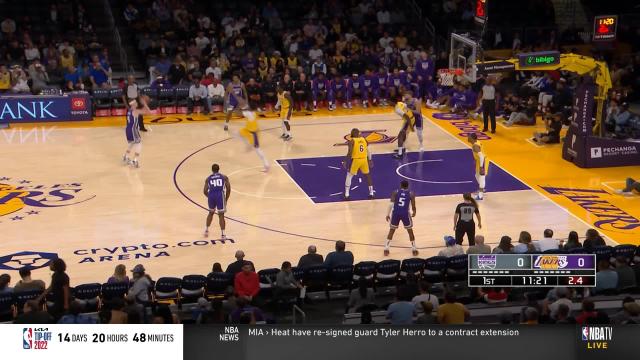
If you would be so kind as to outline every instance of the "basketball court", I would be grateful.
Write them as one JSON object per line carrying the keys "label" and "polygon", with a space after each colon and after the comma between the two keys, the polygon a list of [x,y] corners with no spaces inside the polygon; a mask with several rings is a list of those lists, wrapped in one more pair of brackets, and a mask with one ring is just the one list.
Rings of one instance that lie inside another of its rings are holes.
{"label": "basketball court", "polygon": [[[401,120],[388,108],[295,114],[292,126],[294,140],[286,143],[279,139],[281,126],[274,113],[260,119],[261,144],[272,166],[270,172],[263,174],[259,158],[245,144],[222,130],[222,116],[146,116],[153,131],[144,134],[140,169],[124,166],[120,160],[125,149],[124,118],[103,118],[87,123],[61,123],[44,127],[35,124],[1,130],[0,147],[4,160],[0,169],[0,230],[2,241],[0,263],[2,273],[29,263],[36,265],[55,255],[66,260],[73,284],[106,281],[116,264],[125,264],[128,269],[141,262],[153,277],[209,273],[213,262],[230,263],[236,250],[242,249],[258,268],[278,267],[285,259],[296,263],[312,243],[322,255],[333,250],[335,240],[344,240],[357,260],[381,260],[388,226],[385,220],[389,194],[406,178],[418,197],[414,225],[420,257],[434,256],[443,246],[442,236],[453,234],[453,211],[465,192],[476,190],[472,154],[465,139],[467,131],[478,132],[491,161],[485,199],[480,204],[483,226],[479,232],[493,248],[502,235],[510,235],[516,243],[520,230],[528,230],[536,240],[547,227],[554,229],[557,238],[565,238],[571,229],[583,236],[588,228],[595,227],[611,242],[640,244],[640,198],[619,196],[613,192],[626,176],[640,177],[639,168],[580,169],[560,158],[560,145],[540,147],[526,141],[536,128],[498,127],[498,134],[480,134],[480,122],[425,111],[425,151],[420,154],[414,133],[408,137],[409,154],[402,161],[391,158]],[[352,201],[342,202],[345,172],[340,163],[347,150],[345,137],[355,126],[365,133],[373,151],[375,200],[366,200],[366,180],[357,176],[352,183]],[[203,185],[212,163],[220,164],[221,172],[229,176],[232,192],[228,205],[227,240],[221,242],[215,219],[208,239],[203,237],[206,207]],[[391,258],[401,259],[411,257],[410,245],[405,231],[399,229],[392,243]],[[245,122],[239,119],[231,122],[231,132],[239,130]],[[33,277],[48,278],[49,269],[37,269]]]}

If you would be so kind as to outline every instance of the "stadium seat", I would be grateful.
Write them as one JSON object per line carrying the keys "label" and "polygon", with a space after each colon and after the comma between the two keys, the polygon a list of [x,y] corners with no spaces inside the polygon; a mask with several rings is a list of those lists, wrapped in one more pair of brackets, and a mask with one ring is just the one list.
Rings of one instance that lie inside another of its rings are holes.
{"label": "stadium seat", "polygon": [[578,248],[573,248],[569,250],[569,254],[588,254],[589,252],[585,249],[581,247],[576,247]]}
{"label": "stadium seat", "polygon": [[180,301],[180,291],[182,279],[174,277],[161,277],[156,281],[153,294],[155,302],[173,302],[179,305]]}
{"label": "stadium seat", "polygon": [[269,268],[258,271],[259,282],[260,288],[260,296],[264,298],[269,298],[273,295],[273,291],[275,286],[276,278],[277,274],[281,271],[277,268]]}
{"label": "stadium seat", "polygon": [[354,287],[356,286],[361,277],[366,278],[369,287],[374,287],[374,280],[376,269],[376,262],[372,261],[363,261],[354,265],[353,270],[353,283]]}
{"label": "stadium seat", "polygon": [[549,249],[542,252],[544,254],[568,254],[569,252],[565,250],[557,249]]}
{"label": "stadium seat", "polygon": [[105,116],[111,116],[111,106],[110,89],[97,89],[93,91],[92,97],[93,99],[94,115],[98,117]]}
{"label": "stadium seat", "polygon": [[329,272],[328,282],[327,287],[329,294],[329,299],[341,298],[345,298],[349,296],[349,291],[351,287],[352,280],[353,274],[353,266],[349,265],[339,265],[332,268]]}
{"label": "stadium seat", "polygon": [[129,282],[118,282],[114,283],[106,283],[102,284],[102,297],[103,301],[112,299],[117,298],[123,298],[129,289]]}
{"label": "stadium seat", "polygon": [[181,291],[181,303],[190,303],[195,301],[199,298],[204,296],[207,281],[207,277],[202,275],[187,275],[182,278]]}
{"label": "stadium seat", "polygon": [[404,259],[401,264],[400,275],[401,279],[404,279],[407,275],[413,273],[417,278],[421,277],[424,267],[425,260],[418,258],[410,258],[408,259]]}
{"label": "stadium seat", "polygon": [[376,267],[375,286],[378,293],[393,293],[397,284],[400,271],[400,267],[401,263],[399,260],[387,259],[389,260],[384,260],[377,263]]}
{"label": "stadium seat", "polygon": [[619,257],[623,257],[627,259],[627,261],[631,261],[633,260],[637,250],[638,250],[638,247],[634,245],[626,244],[624,245],[618,245],[614,247],[613,248],[613,257],[617,259]]}
{"label": "stadium seat", "polygon": [[160,88],[158,95],[158,105],[162,114],[176,114],[176,104],[175,89],[171,88]]}
{"label": "stadium seat", "polygon": [[302,282],[304,277],[304,269],[296,267],[292,267],[292,273],[297,281]]}
{"label": "stadium seat", "polygon": [[126,113],[127,105],[123,101],[123,90],[119,88],[115,88],[110,90],[111,107],[111,116],[124,116]]}
{"label": "stadium seat", "polygon": [[189,95],[189,86],[182,85],[175,87],[176,103],[176,112],[180,114],[187,114],[187,107]]}
{"label": "stadium seat", "polygon": [[146,87],[141,89],[141,94],[149,97],[149,104],[148,104],[153,114],[157,114],[159,113],[158,102],[158,89],[155,89],[150,87]]}
{"label": "stadium seat", "polygon": [[433,257],[427,258],[424,262],[423,279],[431,283],[442,283],[444,280],[444,276],[447,266],[448,259],[443,256],[435,256]]}
{"label": "stadium seat", "polygon": [[597,246],[599,247],[594,247],[591,251],[591,253],[596,255],[596,259],[597,261],[604,260],[610,260],[613,254],[613,248],[610,246]]}
{"label": "stadium seat", "polygon": [[467,275],[468,259],[468,255],[456,255],[448,258],[447,263],[447,271],[446,278],[447,282],[454,282],[466,280]]}
{"label": "stadium seat", "polygon": [[307,295],[310,299],[314,300],[324,298],[326,297],[326,292],[328,274],[329,272],[327,267],[323,265],[317,265],[306,268],[304,274],[303,283],[307,288]]}
{"label": "stadium seat", "polygon": [[14,292],[13,295],[17,313],[22,313],[24,305],[27,301],[36,299],[44,292],[40,290],[30,290],[28,291]]}
{"label": "stadium seat", "polygon": [[207,276],[206,290],[206,294],[208,298],[224,298],[227,288],[228,287],[233,285],[234,278],[233,275],[225,272],[217,272],[211,273]]}
{"label": "stadium seat", "polygon": [[83,312],[97,311],[100,307],[101,283],[91,283],[89,284],[85,284],[79,285],[72,289],[72,294],[76,301],[78,301],[83,307]]}
{"label": "stadium seat", "polygon": [[14,313],[14,298],[12,293],[4,292],[6,293],[0,293],[0,322],[10,321],[13,317]]}

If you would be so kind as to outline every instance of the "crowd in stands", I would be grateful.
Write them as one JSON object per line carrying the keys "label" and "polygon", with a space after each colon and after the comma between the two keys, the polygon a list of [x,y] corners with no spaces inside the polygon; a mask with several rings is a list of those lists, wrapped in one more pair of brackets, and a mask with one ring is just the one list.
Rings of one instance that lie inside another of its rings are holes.
{"label": "crowd in stands", "polygon": [[[38,9],[40,17],[21,16],[14,19],[8,10],[3,16],[0,25],[0,93],[29,93],[38,94],[49,88],[61,89],[67,91],[87,90],[111,86],[111,70],[108,51],[100,42],[88,17],[84,0],[52,2],[49,8]],[[40,6],[38,3],[29,6]]]}
{"label": "crowd in stands", "polygon": [[[32,294],[23,300],[15,318],[10,314],[9,319],[16,323],[181,323],[260,323],[277,321],[277,312],[284,306],[296,304],[303,308],[309,304],[309,292],[315,286],[305,273],[322,269],[350,269],[355,274],[353,255],[342,241],[337,241],[334,251],[323,256],[318,254],[315,246],[309,246],[307,254],[301,256],[295,269],[289,261],[283,262],[280,269],[267,269],[257,272],[252,262],[246,259],[243,251],[237,250],[236,259],[224,270],[220,263],[215,262],[208,277],[229,279],[215,296],[205,296],[203,289],[196,289],[191,299],[193,304],[187,314],[162,299],[172,299],[159,284],[164,278],[154,281],[141,263],[137,265],[128,273],[124,264],[118,265],[103,287],[101,303],[75,294],[82,285],[73,290],[63,259],[54,259],[50,265],[52,276],[48,288],[42,280],[32,279],[30,269],[19,270],[20,280],[14,283],[9,273],[0,275],[0,303],[5,304],[0,310],[6,311],[6,303],[1,300],[9,294]],[[371,322],[372,311],[386,309],[386,318],[393,324],[460,324],[471,321],[467,305],[476,303],[524,305],[519,322],[525,324],[548,323],[640,323],[640,303],[630,296],[623,299],[620,311],[614,314],[599,311],[592,297],[619,294],[638,294],[640,274],[640,250],[634,246],[626,246],[618,252],[608,248],[596,230],[589,229],[582,243],[576,232],[571,232],[566,240],[558,240],[550,229],[545,229],[542,239],[534,241],[528,232],[522,231],[515,246],[509,236],[504,236],[493,250],[477,235],[475,245],[467,248],[466,254],[547,253],[595,253],[597,257],[596,288],[466,288],[467,293],[460,293],[460,283],[466,283],[466,267],[458,279],[445,279],[431,284],[428,275],[420,270],[415,273],[404,268],[405,274],[391,276],[385,284],[395,289],[393,299],[379,292],[384,277],[374,281],[373,276],[353,276],[349,271],[345,308],[346,313],[361,313],[363,323]],[[466,256],[461,246],[445,238],[446,247],[434,259],[453,259]],[[107,297],[105,288],[110,285],[124,287],[118,296]],[[582,311],[571,312],[572,302],[582,301]],[[515,318],[501,315],[497,321],[504,323],[514,322]],[[355,265],[362,268],[376,264],[365,261]],[[186,300],[190,292],[185,285],[182,295]]]}

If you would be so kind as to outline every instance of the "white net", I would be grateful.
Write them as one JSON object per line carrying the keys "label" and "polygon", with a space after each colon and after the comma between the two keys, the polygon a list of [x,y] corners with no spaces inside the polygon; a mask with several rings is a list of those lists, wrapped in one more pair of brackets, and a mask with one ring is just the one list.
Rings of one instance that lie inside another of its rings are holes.
{"label": "white net", "polygon": [[438,72],[439,81],[440,85],[445,86],[453,86],[456,80],[456,76],[458,76],[462,73],[462,69],[439,69]]}

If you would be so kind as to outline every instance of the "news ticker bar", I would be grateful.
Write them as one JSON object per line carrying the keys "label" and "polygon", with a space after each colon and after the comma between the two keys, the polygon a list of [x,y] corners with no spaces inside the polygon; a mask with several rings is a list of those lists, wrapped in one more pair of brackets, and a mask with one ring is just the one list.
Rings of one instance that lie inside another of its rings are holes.
{"label": "news ticker bar", "polygon": [[492,360],[511,360],[516,356],[529,359],[596,359],[620,357],[634,353],[636,340],[640,334],[640,326],[604,326],[520,325],[516,326],[480,325],[447,326],[433,325],[394,326],[382,325],[336,326],[276,325],[243,326],[239,325],[0,325],[0,341],[5,359],[42,359],[44,355],[50,358],[112,360],[118,353],[129,358],[138,357],[165,359],[206,359],[261,360],[291,358],[302,358],[306,360],[385,359],[414,356],[425,352],[432,355],[464,356],[484,358],[479,354],[487,354],[487,349],[497,349],[490,352]]}

